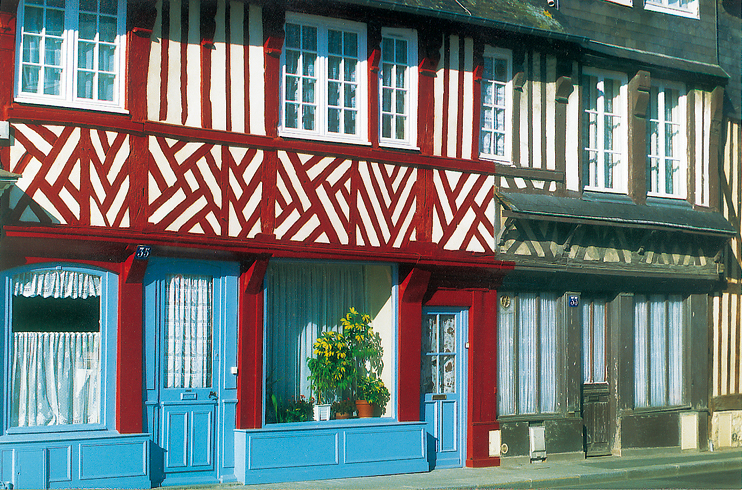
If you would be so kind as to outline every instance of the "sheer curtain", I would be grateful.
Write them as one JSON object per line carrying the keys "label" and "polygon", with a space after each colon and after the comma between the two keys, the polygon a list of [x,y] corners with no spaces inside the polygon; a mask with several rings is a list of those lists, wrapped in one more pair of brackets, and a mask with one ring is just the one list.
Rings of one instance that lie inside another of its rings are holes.
{"label": "sheer curtain", "polygon": [[499,413],[502,415],[515,414],[515,378],[516,378],[514,349],[515,335],[515,300],[511,301],[505,300],[503,305],[503,298],[512,298],[511,295],[501,295],[500,307],[498,309],[498,393]]}
{"label": "sheer curtain", "polygon": [[313,343],[323,331],[339,329],[339,319],[345,315],[351,306],[362,312],[368,311],[364,265],[344,264],[271,263],[267,273],[267,300],[266,361],[267,369],[266,390],[269,397],[272,393],[283,403],[301,395],[312,397],[308,380],[309,372],[306,361],[312,354]]}
{"label": "sheer curtain", "polygon": [[[10,425],[14,427],[41,426],[69,424],[91,424],[100,422],[101,375],[100,328],[95,332],[75,332],[65,331],[64,318],[59,318],[59,325],[45,325],[45,331],[17,331],[14,324],[12,365],[11,370],[12,387]],[[53,298],[58,299],[100,297],[101,283],[99,276],[77,272],[58,270],[48,270],[21,274],[14,277],[13,296]]]}
{"label": "sheer curtain", "polygon": [[165,289],[166,302],[165,315],[165,359],[166,371],[165,388],[211,388],[212,352],[212,305],[213,279],[209,276],[172,275],[167,277]]}

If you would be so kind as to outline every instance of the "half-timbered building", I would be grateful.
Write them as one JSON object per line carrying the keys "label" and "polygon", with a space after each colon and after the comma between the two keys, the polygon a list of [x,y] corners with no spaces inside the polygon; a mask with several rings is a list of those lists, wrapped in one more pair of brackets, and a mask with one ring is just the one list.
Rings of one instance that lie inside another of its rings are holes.
{"label": "half-timbered building", "polygon": [[[250,483],[426,471],[431,467],[484,466],[660,447],[698,449],[707,436],[710,293],[720,287],[722,252],[734,230],[719,212],[718,181],[721,114],[727,77],[716,54],[716,11],[712,0],[528,1],[462,1],[11,0],[0,3],[0,55],[7,69],[0,79],[0,118],[9,127],[0,147],[1,166],[16,183],[4,194],[0,251],[2,326],[0,344],[0,480],[17,488],[136,487],[223,481]],[[382,379],[391,395],[381,418],[280,423],[279,408],[312,395],[307,377],[313,342],[352,307],[369,315],[384,348]]]}

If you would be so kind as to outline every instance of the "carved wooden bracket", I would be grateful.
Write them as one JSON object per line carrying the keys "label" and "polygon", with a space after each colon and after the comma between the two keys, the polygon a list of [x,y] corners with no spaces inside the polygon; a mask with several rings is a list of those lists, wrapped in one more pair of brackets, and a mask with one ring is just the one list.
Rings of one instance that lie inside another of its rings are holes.
{"label": "carved wooden bracket", "polygon": [[630,103],[634,115],[638,117],[645,118],[647,114],[647,109],[649,105],[649,100],[651,84],[650,74],[645,71],[638,71],[629,83]]}
{"label": "carved wooden bracket", "polygon": [[567,103],[569,97],[572,93],[574,91],[574,87],[572,82],[572,78],[568,76],[560,76],[556,81],[556,99],[555,99],[557,103]]}

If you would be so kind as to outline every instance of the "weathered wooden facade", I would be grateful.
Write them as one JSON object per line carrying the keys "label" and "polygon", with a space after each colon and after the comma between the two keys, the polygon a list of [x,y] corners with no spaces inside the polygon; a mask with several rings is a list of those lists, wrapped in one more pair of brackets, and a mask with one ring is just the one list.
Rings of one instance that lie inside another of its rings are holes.
{"label": "weathered wooden facade", "polygon": [[724,1],[719,3],[720,12],[719,23],[719,35],[722,42],[720,52],[720,63],[730,75],[730,80],[725,109],[725,118],[722,136],[725,142],[723,149],[720,193],[722,214],[734,225],[736,233],[725,253],[724,263],[727,282],[725,291],[714,293],[711,323],[712,327],[710,344],[713,348],[711,362],[711,419],[709,439],[711,447],[717,448],[739,447],[742,443],[742,374],[740,360],[742,356],[742,309],[740,285],[742,280],[740,244],[740,204],[742,200],[742,186],[740,171],[742,167],[742,81],[742,63],[735,48],[742,43],[742,7],[739,2]]}
{"label": "weathered wooden facade", "polygon": [[[8,69],[0,79],[0,120],[8,122],[0,162],[15,185],[4,194],[0,254],[3,328],[0,343],[0,480],[18,488],[135,487],[227,481],[250,483],[422,471],[437,466],[488,466],[534,459],[607,454],[659,446],[698,449],[706,438],[709,409],[709,296],[721,286],[723,251],[735,231],[719,212],[720,127],[727,74],[706,53],[717,42],[714,2],[697,0],[670,7],[666,1],[574,2],[554,8],[541,1],[440,2],[169,0],[23,0],[0,3],[0,56]],[[285,409],[311,396],[306,361],[320,332],[332,330],[350,306],[369,314],[384,350],[382,380],[391,393],[382,418],[285,422]],[[615,23],[637,25],[636,34],[614,43]],[[697,34],[680,52],[670,40],[685,28]]]}

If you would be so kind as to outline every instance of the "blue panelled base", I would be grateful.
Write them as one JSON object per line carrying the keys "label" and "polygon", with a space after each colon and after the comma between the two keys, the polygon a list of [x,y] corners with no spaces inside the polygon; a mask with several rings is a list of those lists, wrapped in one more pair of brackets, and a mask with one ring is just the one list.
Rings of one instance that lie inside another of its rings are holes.
{"label": "blue panelled base", "polygon": [[11,435],[0,437],[0,485],[11,483],[14,489],[66,488],[151,488],[149,472],[149,434],[121,435],[113,431],[81,432]]}
{"label": "blue panelled base", "polygon": [[340,478],[421,472],[428,471],[425,424],[421,422],[385,422],[377,418],[368,420],[332,421],[319,423],[275,424],[259,430],[235,430],[235,474],[239,482],[247,484]]}

